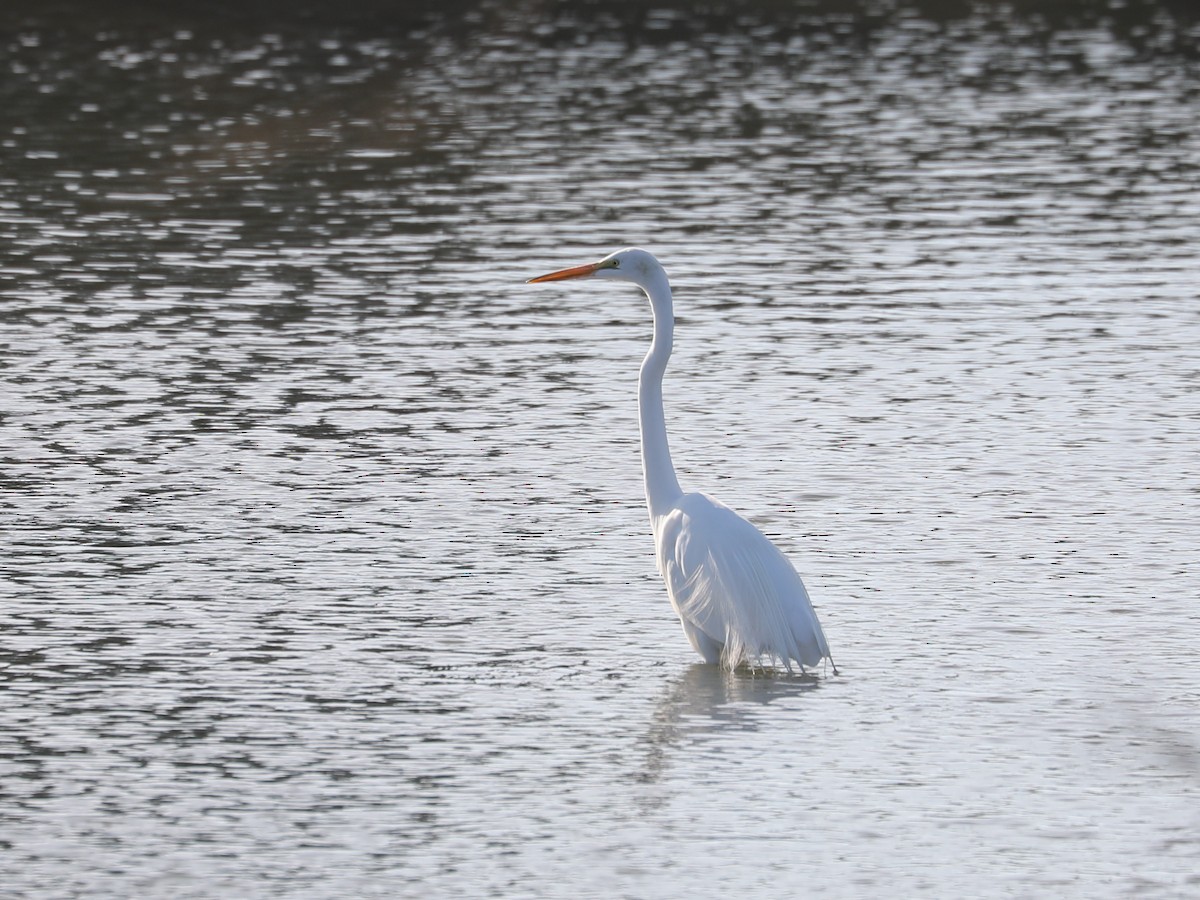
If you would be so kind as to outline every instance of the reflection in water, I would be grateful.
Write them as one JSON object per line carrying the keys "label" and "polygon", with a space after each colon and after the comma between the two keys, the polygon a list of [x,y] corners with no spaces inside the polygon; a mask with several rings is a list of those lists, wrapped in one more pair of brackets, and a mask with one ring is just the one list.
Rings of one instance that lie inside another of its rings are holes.
{"label": "reflection in water", "polygon": [[670,680],[656,709],[644,741],[646,745],[646,762],[640,778],[652,782],[659,781],[668,766],[671,748],[726,731],[757,731],[762,727],[773,728],[773,720],[757,707],[793,698],[817,690],[822,680],[815,675],[790,674],[785,671],[739,669],[729,673],[714,666],[693,663],[681,675]]}
{"label": "reflection in water", "polygon": [[[0,7],[0,882],[12,896],[301,896],[585,894],[600,883],[642,898],[802,889],[840,896],[1180,896],[1194,891],[1197,860],[1195,560],[1200,159],[1195,12],[1163,4],[1045,3],[1027,15],[997,5],[588,3],[222,4],[228,12],[50,2]],[[653,570],[637,459],[636,374],[650,326],[640,297],[532,294],[522,282],[561,259],[592,258],[629,243],[652,247],[676,278],[678,332],[664,396],[681,481],[748,511],[804,572],[846,675],[819,682],[694,667]]]}

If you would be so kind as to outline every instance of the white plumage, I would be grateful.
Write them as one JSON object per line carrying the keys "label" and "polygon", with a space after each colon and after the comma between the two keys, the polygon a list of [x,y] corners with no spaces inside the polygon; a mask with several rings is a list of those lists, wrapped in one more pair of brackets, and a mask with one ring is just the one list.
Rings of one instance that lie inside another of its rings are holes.
{"label": "white plumage", "polygon": [[824,658],[832,659],[827,642],[802,581],[786,557],[758,529],[724,505],[703,494],[681,492],[670,455],[662,403],[662,378],[673,347],[672,295],[665,272],[653,254],[631,247],[594,262],[531,279],[531,283],[586,277],[618,279],[638,284],[649,298],[654,318],[654,337],[641,369],[639,381],[639,415],[644,481],[659,570],[689,642],[706,662],[730,668],[770,660],[787,668],[815,666]]}
{"label": "white plumage", "polygon": [[672,604],[693,647],[709,663],[719,663],[728,668],[766,658],[791,668],[793,662],[803,666],[815,666],[831,653],[802,581],[788,559],[755,526],[724,505],[702,493],[688,493],[654,523],[658,563]]}

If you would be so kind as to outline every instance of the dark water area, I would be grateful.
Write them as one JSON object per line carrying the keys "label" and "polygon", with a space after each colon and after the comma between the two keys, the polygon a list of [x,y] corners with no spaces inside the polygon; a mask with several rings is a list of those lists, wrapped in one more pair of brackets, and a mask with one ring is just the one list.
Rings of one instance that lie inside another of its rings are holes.
{"label": "dark water area", "polygon": [[[0,895],[16,897],[676,896],[809,890],[835,896],[1188,896],[1200,889],[1200,694],[1195,523],[1200,514],[1200,25],[1190,5],[1175,3],[659,3],[6,3],[0,16]],[[737,507],[783,547],[806,578],[841,674],[721,673],[695,663],[655,572],[637,454],[636,374],[651,328],[643,299],[614,285],[525,286],[527,277],[640,244],[664,261],[676,291],[676,352],[665,382],[668,427],[682,482]]]}

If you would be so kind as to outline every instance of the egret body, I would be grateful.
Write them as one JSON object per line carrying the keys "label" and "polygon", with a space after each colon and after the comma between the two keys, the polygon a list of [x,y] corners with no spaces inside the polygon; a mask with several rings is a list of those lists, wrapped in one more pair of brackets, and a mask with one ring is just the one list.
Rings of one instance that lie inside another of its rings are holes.
{"label": "egret body", "polygon": [[639,372],[639,415],[645,491],[660,573],[688,641],[706,662],[731,669],[765,659],[781,663],[785,668],[815,666],[823,659],[832,660],[828,644],[800,576],[783,553],[752,524],[718,501],[701,493],[684,493],[680,487],[669,451],[662,397],[662,379],[672,350],[674,325],[671,289],[665,271],[656,258],[644,249],[630,248],[613,253],[598,262],[569,268],[529,280],[536,283],[588,277],[632,282],[642,289],[650,301],[654,322],[653,340]]}

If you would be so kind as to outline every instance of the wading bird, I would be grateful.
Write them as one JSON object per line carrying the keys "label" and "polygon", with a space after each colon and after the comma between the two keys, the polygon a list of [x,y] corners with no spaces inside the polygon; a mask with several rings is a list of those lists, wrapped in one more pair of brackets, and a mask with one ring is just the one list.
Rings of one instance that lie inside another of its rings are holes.
{"label": "wading bird", "polygon": [[652,253],[632,247],[614,253],[597,262],[565,269],[528,280],[537,283],[588,277],[632,282],[646,292],[654,319],[653,340],[639,372],[639,414],[644,483],[659,570],[688,641],[706,662],[733,669],[742,664],[753,665],[765,658],[786,666],[816,666],[824,657],[833,662],[828,644],[799,575],[782,552],[753,525],[722,504],[702,493],[684,493],[679,485],[669,451],[662,397],[662,379],[672,350],[674,325],[671,289],[664,269]]}

